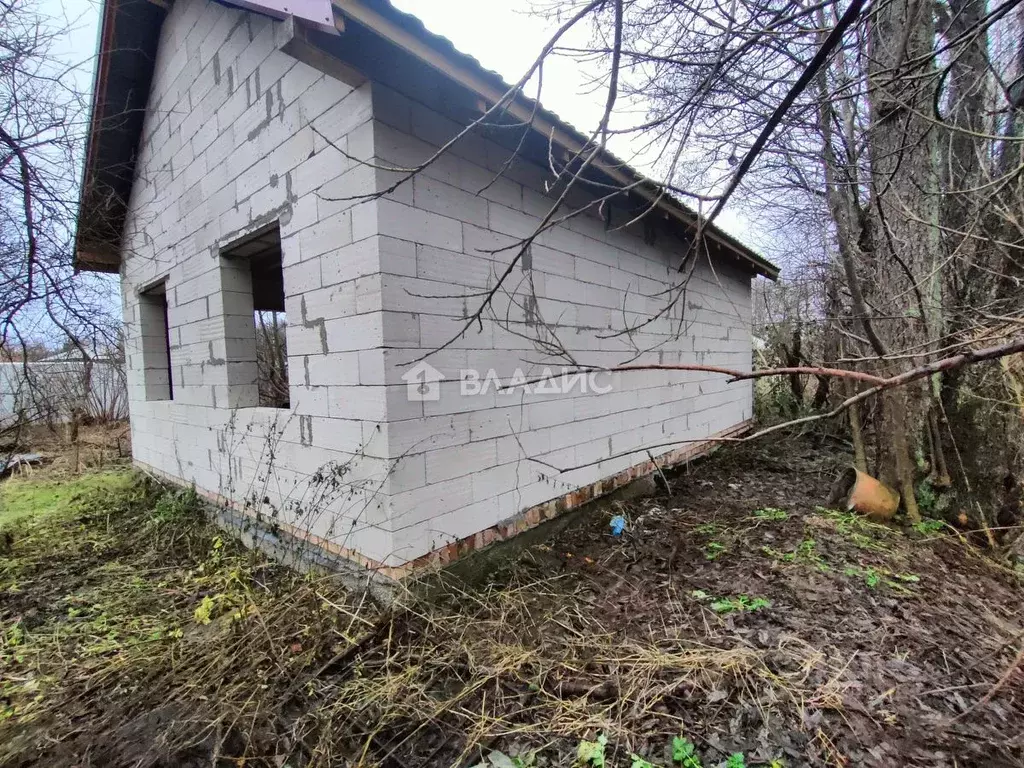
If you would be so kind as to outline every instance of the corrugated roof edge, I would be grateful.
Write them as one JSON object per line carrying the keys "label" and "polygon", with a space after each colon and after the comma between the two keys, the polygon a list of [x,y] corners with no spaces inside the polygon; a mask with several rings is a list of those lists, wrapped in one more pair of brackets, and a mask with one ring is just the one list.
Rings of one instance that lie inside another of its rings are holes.
{"label": "corrugated roof edge", "polygon": [[[388,0],[333,0],[334,7],[344,15],[349,15],[353,3],[368,7],[414,36],[430,47],[437,53],[473,71],[476,75],[489,80],[493,86],[505,92],[512,87],[500,74],[487,68],[476,58],[459,50],[448,38],[430,31],[418,17],[397,8]],[[676,197],[665,190],[663,186],[633,168],[607,150],[602,153],[607,164],[622,169],[638,182],[649,184],[651,188],[658,191],[659,205],[669,205],[688,216],[696,224],[700,215]],[[708,229],[715,237],[750,262],[756,272],[774,280],[778,278],[780,268],[713,223]],[[536,107],[537,116],[552,123],[582,144],[586,144],[590,138],[555,113],[524,94],[519,94],[519,101],[531,111]]]}

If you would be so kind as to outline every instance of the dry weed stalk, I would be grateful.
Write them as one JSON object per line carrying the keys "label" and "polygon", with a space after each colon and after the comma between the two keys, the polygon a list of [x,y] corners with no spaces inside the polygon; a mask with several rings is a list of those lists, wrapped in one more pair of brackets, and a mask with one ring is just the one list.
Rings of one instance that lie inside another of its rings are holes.
{"label": "dry weed stalk", "polygon": [[409,586],[389,609],[346,592],[335,577],[321,573],[300,574],[238,547],[202,518],[193,497],[149,485],[111,507],[110,499],[96,499],[56,527],[42,527],[20,544],[17,575],[26,600],[56,601],[56,617],[33,632],[18,661],[12,654],[0,658],[12,684],[13,715],[0,725],[0,759],[42,754],[56,763],[88,759],[109,764],[164,766],[168,760],[244,760],[253,765],[459,765],[496,746],[521,750],[570,743],[599,729],[629,750],[680,732],[680,705],[739,698],[767,720],[773,709],[823,697],[814,680],[833,677],[822,652],[790,638],[760,647],[712,633],[700,640],[673,638],[664,626],[615,628],[601,605],[572,578],[526,579],[514,574],[501,584],[471,588],[442,573]]}

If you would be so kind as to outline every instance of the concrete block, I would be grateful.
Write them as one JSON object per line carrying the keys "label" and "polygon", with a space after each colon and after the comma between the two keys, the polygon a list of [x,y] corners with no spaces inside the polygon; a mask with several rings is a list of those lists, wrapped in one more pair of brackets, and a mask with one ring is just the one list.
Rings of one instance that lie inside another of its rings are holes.
{"label": "concrete block", "polygon": [[290,357],[309,355],[328,354],[326,331],[323,323],[306,326],[294,322],[288,327],[287,334],[288,351]]}
{"label": "concrete block", "polygon": [[[535,345],[539,317],[555,325],[562,341],[583,364],[613,365],[636,354],[624,338],[607,338],[609,329],[643,321],[662,307],[658,294],[679,279],[673,256],[679,245],[666,235],[654,248],[643,243],[642,228],[610,232],[592,211],[543,234],[514,273],[490,310],[504,320],[465,328],[463,319],[478,306],[471,295],[492,285],[516,250],[499,250],[532,233],[554,199],[542,192],[548,170],[516,160],[504,178],[492,181],[509,150],[473,134],[388,198],[367,203],[328,199],[367,195],[390,183],[397,174],[359,166],[343,154],[411,168],[428,157],[460,127],[436,111],[446,94],[427,88],[413,100],[370,82],[355,91],[276,50],[272,23],[241,11],[186,0],[170,10],[153,85],[154,110],[146,122],[125,234],[125,320],[130,324],[127,355],[136,455],[158,470],[240,496],[269,470],[258,460],[267,431],[279,430],[272,500],[303,527],[370,556],[397,564],[643,460],[645,444],[708,435],[750,416],[752,387],[726,387],[718,377],[661,372],[609,377],[614,389],[609,394],[461,393],[458,378],[461,369],[494,369],[501,378],[548,363]],[[699,263],[681,312],[646,325],[632,340],[658,351],[639,359],[654,362],[707,362],[749,368],[750,278],[731,267]],[[280,217],[285,276],[292,410],[255,408],[254,330],[248,266],[218,258],[219,249],[272,217]],[[311,470],[333,461],[350,462],[355,493],[312,515],[295,505],[309,490]],[[137,287],[165,276],[171,301],[171,329],[155,328],[134,296]],[[426,352],[442,377],[439,400],[411,400],[402,375]],[[170,374],[177,384],[173,403],[143,399]],[[536,458],[564,467],[587,465],[555,478]],[[573,207],[589,203],[582,188],[568,200]],[[372,490],[399,458],[381,492]],[[522,308],[533,285],[536,308]],[[166,369],[167,339],[172,347],[172,369]],[[635,452],[624,458],[606,459],[622,449]]]}
{"label": "concrete block", "polygon": [[[336,147],[329,147],[319,150],[315,150],[292,169],[292,193],[300,198],[323,187],[334,179],[338,178],[353,168],[356,164],[347,157],[347,142],[340,139],[335,142]],[[345,196],[335,189],[330,196],[337,197]],[[317,135],[310,133],[315,146]]]}
{"label": "concrete block", "polygon": [[381,313],[383,326],[382,328],[383,344],[388,347],[395,348],[420,348],[420,314],[408,312],[385,311]]}
{"label": "concrete block", "polygon": [[470,324],[461,319],[430,315],[421,315],[419,319],[420,331],[420,348],[426,351],[443,348],[486,350],[492,348],[495,330],[492,323]]}
{"label": "concrete block", "polygon": [[286,309],[291,316],[304,323],[309,323],[321,319],[333,319],[357,314],[355,280],[344,283],[331,285],[327,287],[286,296]]}
{"label": "concrete block", "polygon": [[409,99],[390,88],[379,83],[372,83],[373,113],[374,118],[395,129],[400,133],[412,134],[411,117],[411,103]]}
{"label": "concrete block", "polygon": [[[456,279],[457,285],[479,289],[495,284],[504,264],[492,261],[486,254],[472,255],[440,249],[425,245],[416,245],[416,277],[445,284],[451,286]],[[447,293],[457,293],[450,289]]]}
{"label": "concrete block", "polygon": [[412,277],[417,275],[417,250],[418,246],[414,243],[389,237],[375,237],[379,256],[379,268],[381,273],[399,276],[408,276]]}
{"label": "concrete block", "polygon": [[326,286],[334,285],[363,276],[375,274],[379,271],[381,263],[377,238],[368,238],[325,252],[321,261],[322,283]]}
{"label": "concrete block", "polygon": [[470,442],[493,439],[521,433],[527,426],[526,410],[528,406],[516,404],[478,411],[470,412],[469,417],[469,433],[466,439]]}
{"label": "concrete block", "polygon": [[487,469],[495,466],[497,461],[497,448],[494,440],[485,440],[454,447],[436,449],[426,453],[426,483],[435,483]]}
{"label": "concrete block", "polygon": [[385,360],[385,354],[389,351],[382,349],[369,349],[356,352],[357,360],[358,384],[373,386],[379,386],[389,383],[401,383],[397,377],[392,380],[388,379]]}
{"label": "concrete block", "polygon": [[457,220],[407,206],[387,200],[379,200],[377,204],[379,230],[381,234],[408,241],[454,251],[462,251],[462,224]]}
{"label": "concrete block", "polygon": [[386,420],[386,399],[387,395],[385,387],[370,387],[358,385],[354,386],[330,386],[330,405],[329,414],[332,418],[345,419],[361,419],[379,422]]}
{"label": "concrete block", "polygon": [[322,285],[321,279],[320,262],[316,260],[310,260],[284,267],[284,283],[286,296],[299,296],[309,291],[319,289]]}
{"label": "concrete block", "polygon": [[412,204],[417,208],[483,227],[488,226],[488,201],[484,198],[424,175],[417,175],[412,179],[413,200]]}
{"label": "concrete block", "polygon": [[389,275],[385,275],[383,279],[381,299],[383,308],[418,314],[424,313],[456,318],[465,317],[472,302],[479,303],[479,290],[458,286],[453,286],[451,282],[431,281]]}
{"label": "concrete block", "polygon": [[297,414],[321,417],[333,416],[330,405],[331,393],[331,388],[326,386],[306,386],[291,380],[290,393],[291,407]]}
{"label": "concrete block", "polygon": [[463,252],[469,255],[480,256],[506,265],[518,252],[518,238],[482,227],[463,223]]}
{"label": "concrete block", "polygon": [[468,475],[431,484],[415,490],[394,494],[391,499],[392,505],[392,523],[394,532],[400,530],[472,503],[472,491],[471,476]]}
{"label": "concrete block", "polygon": [[389,495],[401,493],[420,488],[427,484],[426,475],[426,453],[405,455],[395,460],[392,470],[388,479],[387,490]]}
{"label": "concrete block", "polygon": [[359,420],[353,420],[332,418],[312,417],[308,430],[311,434],[313,447],[334,451],[357,453],[363,445],[362,426],[363,422]]}
{"label": "concrete block", "polygon": [[420,416],[399,420],[393,419],[383,426],[391,455],[395,457],[415,453],[419,453],[438,448],[460,445],[465,442],[465,437],[468,432],[468,414],[451,414],[438,416],[424,417],[421,410]]}
{"label": "concrete block", "polygon": [[355,351],[382,346],[384,338],[383,331],[383,313],[371,313],[367,314],[328,320],[324,322],[328,350],[332,353],[336,352]]}
{"label": "concrete block", "polygon": [[341,353],[305,355],[299,359],[301,363],[292,368],[293,376],[301,373],[301,377],[307,385],[318,386],[355,386],[361,382],[359,359],[363,353],[354,351]]}

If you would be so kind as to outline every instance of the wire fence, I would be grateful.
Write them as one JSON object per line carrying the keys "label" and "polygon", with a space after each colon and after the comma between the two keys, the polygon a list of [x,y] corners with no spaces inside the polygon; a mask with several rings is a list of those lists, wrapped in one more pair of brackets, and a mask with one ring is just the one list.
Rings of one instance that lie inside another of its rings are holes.
{"label": "wire fence", "polygon": [[43,422],[54,425],[70,421],[75,408],[81,408],[85,419],[102,422],[126,419],[128,415],[128,401],[124,365],[119,361],[106,359],[87,363],[81,360],[71,360],[0,363],[0,428],[23,422]]}

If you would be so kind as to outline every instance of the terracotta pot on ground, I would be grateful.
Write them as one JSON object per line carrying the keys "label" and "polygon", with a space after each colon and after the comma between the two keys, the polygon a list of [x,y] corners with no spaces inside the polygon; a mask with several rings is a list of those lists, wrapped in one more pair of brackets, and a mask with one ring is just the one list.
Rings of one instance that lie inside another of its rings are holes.
{"label": "terracotta pot on ground", "polygon": [[854,510],[876,521],[886,521],[892,518],[899,506],[900,496],[897,492],[875,478],[853,467],[849,467],[839,475],[833,485],[829,500],[830,506],[842,501],[846,510]]}

